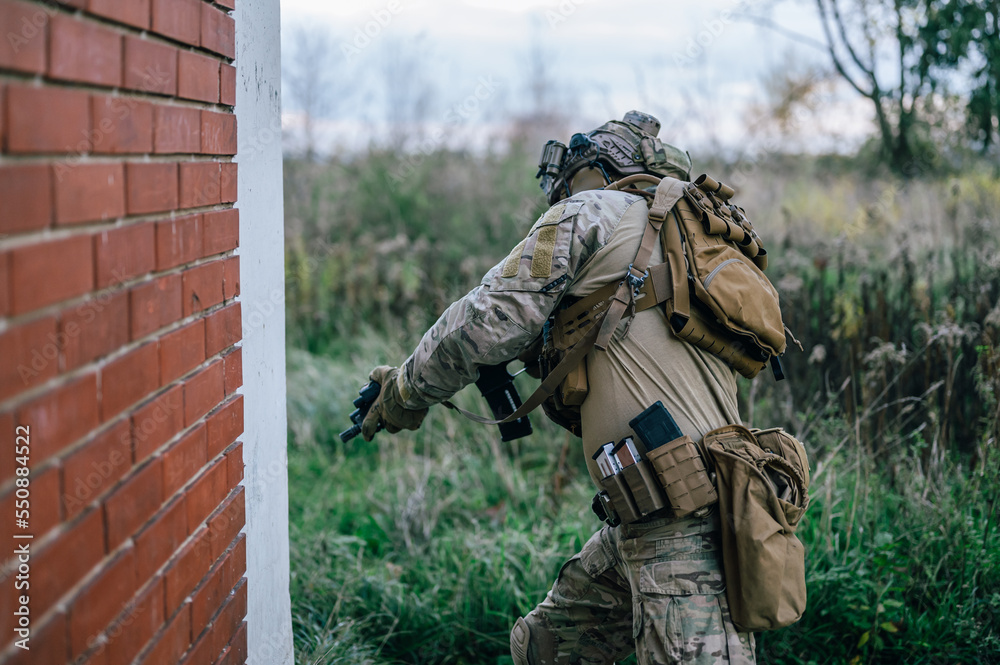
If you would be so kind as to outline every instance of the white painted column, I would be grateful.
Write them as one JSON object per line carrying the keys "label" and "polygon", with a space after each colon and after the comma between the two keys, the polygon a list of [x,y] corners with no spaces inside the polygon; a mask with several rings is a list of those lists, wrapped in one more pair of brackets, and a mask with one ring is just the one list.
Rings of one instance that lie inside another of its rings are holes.
{"label": "white painted column", "polygon": [[293,654],[289,584],[288,493],[286,441],[286,407],[283,222],[280,79],[280,25],[279,0],[237,0],[236,5],[236,44],[239,193],[236,207],[240,209],[240,259],[243,338],[244,449],[247,522],[248,631],[249,665],[292,665]]}

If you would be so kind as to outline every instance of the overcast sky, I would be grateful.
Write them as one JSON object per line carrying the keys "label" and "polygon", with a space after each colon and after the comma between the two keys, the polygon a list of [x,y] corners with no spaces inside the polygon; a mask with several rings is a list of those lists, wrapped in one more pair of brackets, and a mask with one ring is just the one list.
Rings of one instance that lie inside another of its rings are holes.
{"label": "overcast sky", "polygon": [[[571,119],[574,128],[584,131],[634,108],[651,111],[664,122],[663,138],[694,149],[711,143],[738,144],[746,134],[747,105],[765,100],[761,82],[779,70],[799,71],[827,63],[823,52],[805,42],[823,39],[813,1],[783,0],[619,3],[579,0],[281,0],[284,70],[305,67],[299,47],[304,35],[324,35],[329,46],[322,70],[332,99],[320,132],[320,141],[348,148],[386,139],[389,123],[417,122],[424,128],[483,135],[501,131],[511,117],[530,111],[536,102],[531,83],[538,78],[537,63],[543,62],[545,104]],[[818,119],[841,146],[857,140],[867,128],[868,109],[851,95],[838,93],[837,103],[827,108]],[[285,86],[286,126],[295,127],[300,119],[295,97]],[[745,15],[764,17],[804,37],[795,39],[746,19]]]}

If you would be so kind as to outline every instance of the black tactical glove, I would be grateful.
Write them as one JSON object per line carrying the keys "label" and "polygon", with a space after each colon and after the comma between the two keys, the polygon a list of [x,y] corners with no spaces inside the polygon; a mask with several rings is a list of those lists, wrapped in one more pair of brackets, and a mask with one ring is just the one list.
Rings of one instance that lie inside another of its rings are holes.
{"label": "black tactical glove", "polygon": [[381,386],[381,391],[362,423],[362,436],[365,441],[372,441],[380,422],[384,424],[386,430],[390,433],[395,433],[403,429],[414,430],[418,429],[427,413],[427,408],[415,410],[404,407],[397,384],[398,368],[387,366],[379,366],[372,371],[369,378]]}

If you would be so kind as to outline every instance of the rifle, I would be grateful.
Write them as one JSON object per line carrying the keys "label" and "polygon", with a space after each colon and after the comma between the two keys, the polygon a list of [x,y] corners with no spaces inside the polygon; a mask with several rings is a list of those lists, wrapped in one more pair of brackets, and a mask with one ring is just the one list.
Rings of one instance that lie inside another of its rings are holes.
{"label": "rifle", "polygon": [[[497,365],[480,367],[476,385],[487,402],[495,419],[502,419],[513,413],[522,403],[513,381],[514,377],[507,370],[508,363],[502,363]],[[380,393],[381,385],[372,381],[365,385],[359,392],[359,397],[352,402],[356,408],[349,416],[353,426],[341,433],[340,438],[345,443],[361,433],[361,424]],[[526,416],[520,419],[498,425],[502,441],[510,441],[532,434],[532,428],[529,420]],[[376,431],[380,431],[385,426],[380,422]]]}

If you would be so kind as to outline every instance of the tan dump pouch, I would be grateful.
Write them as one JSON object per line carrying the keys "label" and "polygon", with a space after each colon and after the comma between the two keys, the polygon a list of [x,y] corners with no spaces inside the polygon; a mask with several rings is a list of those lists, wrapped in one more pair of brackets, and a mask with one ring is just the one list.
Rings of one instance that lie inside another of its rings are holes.
{"label": "tan dump pouch", "polygon": [[[804,449],[780,437],[767,437],[781,451],[769,452],[763,449],[752,432],[739,425],[731,425],[708,433],[702,442],[711,456],[717,478],[720,511],[722,516],[722,542],[727,596],[733,621],[741,631],[773,630],[792,624],[800,618],[806,607],[804,548],[794,532],[808,504],[808,485],[800,466],[804,460]],[[781,454],[786,448],[795,456],[787,459]]]}
{"label": "tan dump pouch", "polygon": [[680,519],[701,508],[714,503],[719,499],[699,448],[689,436],[685,435],[666,444],[659,446],[646,454],[650,462],[675,516]]}

